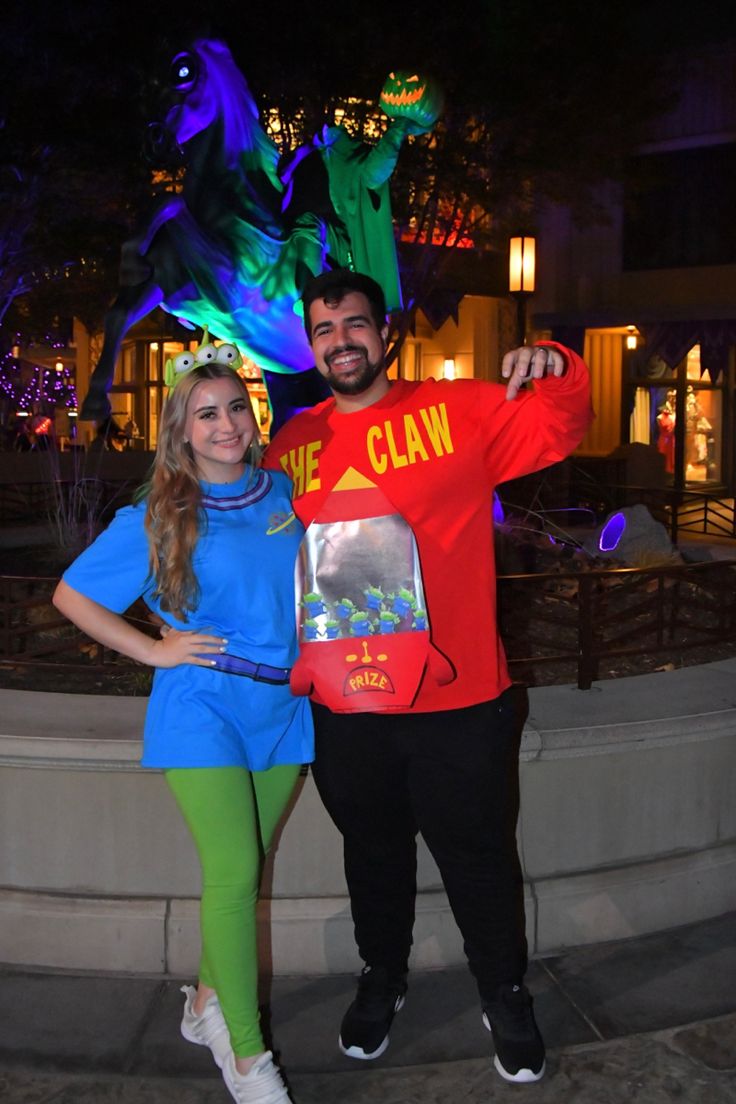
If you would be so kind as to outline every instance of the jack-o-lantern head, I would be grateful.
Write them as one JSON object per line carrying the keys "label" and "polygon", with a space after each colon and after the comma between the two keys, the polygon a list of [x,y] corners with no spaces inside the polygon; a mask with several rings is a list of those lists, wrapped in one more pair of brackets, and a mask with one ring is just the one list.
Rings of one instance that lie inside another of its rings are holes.
{"label": "jack-o-lantern head", "polygon": [[405,119],[411,123],[415,133],[425,133],[433,127],[442,111],[444,103],[444,96],[438,84],[429,78],[420,74],[401,71],[389,73],[380,95],[379,102],[381,108],[390,119]]}

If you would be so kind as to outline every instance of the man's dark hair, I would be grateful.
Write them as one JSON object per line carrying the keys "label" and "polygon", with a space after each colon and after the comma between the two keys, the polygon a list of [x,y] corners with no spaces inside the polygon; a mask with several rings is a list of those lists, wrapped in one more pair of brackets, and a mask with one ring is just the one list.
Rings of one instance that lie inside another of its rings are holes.
{"label": "man's dark hair", "polygon": [[383,291],[379,284],[369,276],[346,269],[335,269],[323,273],[308,283],[304,290],[302,297],[304,316],[304,323],[308,339],[311,341],[310,307],[313,302],[318,299],[322,300],[329,306],[337,306],[345,296],[354,292],[362,293],[368,300],[373,321],[379,331],[386,325],[386,305]]}

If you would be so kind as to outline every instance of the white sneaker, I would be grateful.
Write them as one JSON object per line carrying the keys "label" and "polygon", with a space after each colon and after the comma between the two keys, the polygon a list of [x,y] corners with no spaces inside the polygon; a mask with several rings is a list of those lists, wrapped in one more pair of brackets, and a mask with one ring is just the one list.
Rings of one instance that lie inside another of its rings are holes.
{"label": "white sneaker", "polygon": [[227,1056],[232,1051],[229,1033],[216,994],[209,998],[202,1013],[198,1016],[194,1013],[193,1004],[197,991],[195,987],[186,985],[181,987],[181,991],[186,996],[181,1025],[181,1033],[186,1040],[196,1044],[209,1047],[216,1063],[221,1070]]}
{"label": "white sneaker", "polygon": [[291,1099],[282,1080],[280,1072],[273,1062],[273,1057],[271,1051],[261,1054],[246,1075],[240,1074],[235,1067],[235,1059],[233,1053],[229,1053],[222,1068],[223,1076],[226,1085],[237,1104],[290,1104]]}

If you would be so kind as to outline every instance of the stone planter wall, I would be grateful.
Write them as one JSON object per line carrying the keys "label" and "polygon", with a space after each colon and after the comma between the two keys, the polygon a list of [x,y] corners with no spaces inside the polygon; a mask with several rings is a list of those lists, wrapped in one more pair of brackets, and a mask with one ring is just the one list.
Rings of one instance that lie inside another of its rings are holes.
{"label": "stone planter wall", "polygon": [[[736,908],[736,659],[699,668],[599,683],[589,692],[565,686],[533,689],[521,747],[519,840],[524,870],[530,952],[543,955],[570,946],[636,935],[709,917]],[[197,973],[199,868],[192,845],[161,774],[137,767],[144,699],[0,691],[0,961],[34,966],[187,975]],[[266,869],[260,923],[263,955],[277,974],[347,972],[357,968],[339,840],[309,777],[302,780],[291,814]],[[430,968],[463,962],[462,945],[431,857],[421,844],[414,968]]]}

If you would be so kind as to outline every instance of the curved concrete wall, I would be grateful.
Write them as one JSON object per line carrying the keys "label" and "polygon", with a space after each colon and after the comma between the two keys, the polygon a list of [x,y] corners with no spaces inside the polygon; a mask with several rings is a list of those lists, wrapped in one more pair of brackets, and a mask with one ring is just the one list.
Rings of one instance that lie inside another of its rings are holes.
{"label": "curved concrete wall", "polygon": [[[540,955],[569,946],[635,935],[720,914],[736,907],[736,664],[735,660],[680,671],[599,683],[586,693],[569,686],[533,689],[521,748],[519,842],[525,871],[529,950]],[[26,965],[190,975],[197,969],[199,876],[193,847],[161,774],[137,767],[144,700],[0,691],[0,961]],[[304,779],[265,874],[260,929],[263,955],[276,973],[348,972],[357,967],[339,840],[309,778]],[[431,857],[421,844],[414,968],[434,967],[463,962],[462,945]]]}

